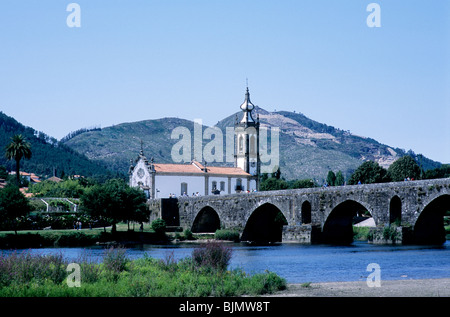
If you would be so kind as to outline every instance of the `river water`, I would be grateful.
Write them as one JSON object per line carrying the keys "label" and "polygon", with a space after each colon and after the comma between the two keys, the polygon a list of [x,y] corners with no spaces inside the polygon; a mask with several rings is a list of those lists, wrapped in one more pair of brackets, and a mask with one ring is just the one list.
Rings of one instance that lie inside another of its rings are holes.
{"label": "river water", "polygon": [[[274,272],[286,279],[288,283],[324,282],[345,281],[365,281],[372,271],[367,271],[368,264],[375,263],[379,265],[382,280],[420,279],[433,278],[450,278],[450,240],[441,246],[401,246],[375,245],[364,242],[356,242],[347,246],[315,245],[306,245],[287,243],[269,246],[251,246],[239,243],[229,245],[234,249],[229,269],[240,268],[250,274],[263,272],[267,270]],[[179,259],[190,256],[196,245],[185,243],[187,244],[162,245],[141,245],[127,249],[127,254],[130,259],[143,257],[145,253],[152,258],[163,259],[169,256]],[[75,261],[80,254],[85,253],[100,261],[104,251],[103,247],[91,247],[89,248],[50,248],[28,249],[33,253],[45,254],[62,252],[67,259]]]}

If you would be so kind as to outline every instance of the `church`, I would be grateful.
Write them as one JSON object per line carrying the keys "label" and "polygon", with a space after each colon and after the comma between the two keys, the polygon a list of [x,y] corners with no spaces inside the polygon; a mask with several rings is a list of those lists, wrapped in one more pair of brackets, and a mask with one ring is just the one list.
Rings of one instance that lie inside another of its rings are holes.
{"label": "church", "polygon": [[142,150],[136,160],[131,160],[129,171],[129,186],[140,188],[145,192],[148,199],[166,198],[184,196],[224,195],[258,190],[260,169],[259,140],[259,118],[254,119],[252,113],[254,106],[250,100],[250,94],[247,87],[244,101],[241,105],[242,117],[236,120],[234,130],[234,167],[225,167],[209,166],[204,162],[203,164],[194,160],[187,164],[159,164],[147,159]]}

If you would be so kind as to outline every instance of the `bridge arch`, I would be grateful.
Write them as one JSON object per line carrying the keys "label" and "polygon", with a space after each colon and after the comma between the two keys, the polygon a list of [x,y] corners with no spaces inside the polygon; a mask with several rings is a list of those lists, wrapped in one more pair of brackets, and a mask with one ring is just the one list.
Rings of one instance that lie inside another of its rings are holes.
{"label": "bridge arch", "polygon": [[372,215],[371,211],[365,206],[362,203],[355,200],[348,199],[335,206],[328,215],[322,228],[321,242],[333,244],[348,244],[353,242],[353,220],[355,216],[361,216],[367,212],[368,212]]}
{"label": "bridge arch", "polygon": [[444,215],[448,212],[450,212],[450,194],[442,194],[429,202],[423,209],[416,221],[414,225],[413,233],[414,237],[414,243],[421,244],[441,244],[445,242],[446,236],[444,225]]}
{"label": "bridge arch", "polygon": [[220,229],[220,219],[218,213],[210,206],[205,206],[197,214],[193,223],[191,231],[194,233],[209,233],[214,232],[218,229]]}
{"label": "bridge arch", "polygon": [[241,237],[241,241],[248,241],[260,243],[265,243],[282,242],[282,233],[283,225],[287,224],[286,218],[280,209],[272,203],[264,203],[255,209],[250,216],[247,221]]}

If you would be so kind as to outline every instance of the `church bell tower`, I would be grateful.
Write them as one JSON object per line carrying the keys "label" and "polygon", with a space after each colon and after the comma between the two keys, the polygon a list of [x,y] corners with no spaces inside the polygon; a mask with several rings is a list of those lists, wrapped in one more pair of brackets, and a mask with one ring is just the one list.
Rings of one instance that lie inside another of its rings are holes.
{"label": "church bell tower", "polygon": [[260,165],[259,146],[259,115],[255,121],[252,115],[252,112],[255,107],[250,100],[250,95],[248,87],[247,88],[244,101],[240,107],[243,112],[244,113],[240,121],[236,116],[235,129],[235,166],[239,167],[256,179],[256,183],[259,184]]}

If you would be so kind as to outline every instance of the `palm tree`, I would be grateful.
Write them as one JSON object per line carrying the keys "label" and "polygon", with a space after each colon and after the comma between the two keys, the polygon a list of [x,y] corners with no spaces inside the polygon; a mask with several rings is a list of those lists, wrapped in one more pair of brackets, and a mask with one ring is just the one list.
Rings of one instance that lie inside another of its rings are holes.
{"label": "palm tree", "polygon": [[16,164],[16,173],[17,183],[20,187],[20,160],[23,158],[30,159],[32,155],[31,148],[31,144],[20,134],[11,137],[12,142],[5,147],[5,155],[8,160],[15,160]]}

